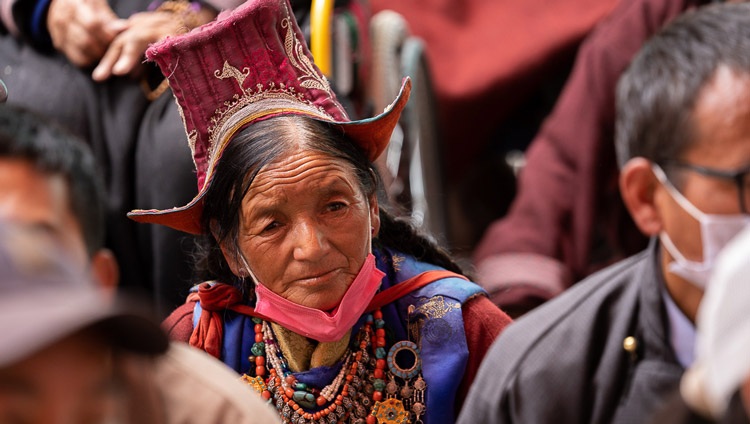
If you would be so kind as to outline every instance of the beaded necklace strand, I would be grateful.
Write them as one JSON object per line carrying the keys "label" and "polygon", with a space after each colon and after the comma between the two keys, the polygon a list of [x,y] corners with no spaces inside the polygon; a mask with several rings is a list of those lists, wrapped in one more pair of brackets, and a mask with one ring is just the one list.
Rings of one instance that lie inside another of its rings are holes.
{"label": "beaded necklace strand", "polygon": [[[255,341],[250,359],[255,365],[255,378],[244,374],[242,379],[260,393],[262,397],[274,405],[279,412],[283,422],[299,424],[329,424],[345,422],[360,424],[393,423],[410,423],[409,414],[401,401],[396,398],[398,390],[394,375],[404,379],[405,385],[399,394],[407,399],[407,406],[414,414],[415,422],[419,422],[424,410],[424,393],[426,386],[420,375],[411,388],[407,382],[419,372],[419,352],[412,342],[400,342],[394,345],[390,352],[386,353],[385,325],[382,313],[379,309],[367,316],[363,327],[356,336],[355,349],[350,348],[346,351],[340,371],[330,384],[319,390],[297,381],[277,344],[272,328],[267,322],[254,318]],[[407,374],[394,363],[394,354],[403,349],[412,350],[415,357],[413,369],[417,372]],[[386,376],[390,377],[386,384]]]}
{"label": "beaded necklace strand", "polygon": [[[293,423],[325,423],[342,422],[352,418],[354,422],[375,423],[370,417],[369,410],[373,399],[383,399],[382,390],[375,390],[370,394],[361,391],[363,384],[367,379],[367,364],[370,360],[369,349],[373,342],[384,349],[385,343],[384,331],[379,337],[372,328],[375,322],[379,321],[376,326],[382,328],[382,313],[377,311],[373,314],[368,316],[362,330],[357,335],[358,348],[355,352],[350,349],[344,354],[344,361],[340,371],[331,383],[319,391],[309,389],[305,384],[297,382],[279,348],[269,323],[259,320],[255,321],[255,343],[252,350],[255,365],[256,377],[243,376],[244,380],[258,391],[264,399],[274,401],[283,421]],[[385,361],[376,362],[375,374],[384,375]],[[264,381],[266,374],[268,379]]]}

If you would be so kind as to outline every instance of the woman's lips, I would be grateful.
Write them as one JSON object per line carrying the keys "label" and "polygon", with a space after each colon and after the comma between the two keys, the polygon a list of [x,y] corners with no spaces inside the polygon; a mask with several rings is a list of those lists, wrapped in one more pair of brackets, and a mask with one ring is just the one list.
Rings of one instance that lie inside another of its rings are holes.
{"label": "woman's lips", "polygon": [[339,274],[340,269],[336,269],[319,273],[314,273],[308,276],[303,277],[295,280],[295,283],[300,283],[304,284],[315,285],[325,283],[329,281]]}

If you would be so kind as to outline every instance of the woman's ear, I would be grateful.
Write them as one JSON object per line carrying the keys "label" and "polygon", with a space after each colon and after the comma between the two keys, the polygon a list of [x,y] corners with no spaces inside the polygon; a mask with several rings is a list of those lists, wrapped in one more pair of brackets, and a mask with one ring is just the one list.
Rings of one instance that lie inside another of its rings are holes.
{"label": "woman's ear", "polygon": [[380,227],[379,205],[378,204],[377,195],[378,194],[374,193],[370,196],[369,203],[372,232],[372,237],[374,238],[378,235]]}
{"label": "woman's ear", "polygon": [[243,277],[246,276],[246,272],[244,271],[244,267],[238,257],[238,247],[226,240],[221,240],[219,235],[220,231],[218,224],[214,219],[210,225],[211,234],[219,246],[225,259],[233,274],[239,277]]}
{"label": "woman's ear", "polygon": [[247,276],[247,272],[244,271],[244,267],[238,257],[239,253],[236,247],[232,246],[230,248],[229,243],[223,242],[219,242],[219,246],[225,259],[233,274],[236,276],[243,278]]}
{"label": "woman's ear", "polygon": [[642,233],[648,236],[657,235],[663,228],[662,218],[655,201],[655,193],[661,184],[653,173],[651,161],[641,157],[636,157],[628,161],[623,167],[620,173],[619,184],[622,198],[633,220]]}

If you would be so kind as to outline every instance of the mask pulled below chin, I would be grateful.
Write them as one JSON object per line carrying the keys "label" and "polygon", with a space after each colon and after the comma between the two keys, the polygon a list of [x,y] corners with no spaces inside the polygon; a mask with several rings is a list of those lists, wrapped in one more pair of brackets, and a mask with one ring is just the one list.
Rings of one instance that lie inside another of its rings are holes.
{"label": "mask pulled below chin", "polygon": [[255,286],[256,300],[255,311],[267,317],[278,324],[303,336],[322,342],[334,342],[340,340],[354,325],[363,313],[380,286],[384,273],[375,267],[375,256],[370,252],[354,280],[347,290],[338,306],[331,313],[297,304],[286,299],[273,292],[260,283]]}

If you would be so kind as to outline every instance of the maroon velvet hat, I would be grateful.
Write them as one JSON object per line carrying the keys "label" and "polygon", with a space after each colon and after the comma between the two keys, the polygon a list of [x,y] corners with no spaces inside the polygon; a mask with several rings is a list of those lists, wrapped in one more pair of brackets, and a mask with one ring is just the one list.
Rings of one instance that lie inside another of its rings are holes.
{"label": "maroon velvet hat", "polygon": [[405,77],[397,99],[376,117],[352,122],[338,101],[329,83],[314,63],[287,0],[250,0],[230,13],[222,14],[213,22],[180,36],[170,37],[150,47],[146,53],[147,58],[156,62],[167,79],[178,104],[196,168],[199,194],[187,205],[166,210],[134,210],[127,215],[136,222],[160,224],[189,233],[199,234],[203,200],[224,150],[237,131],[255,122],[281,115],[301,115],[333,124],[363,148],[370,160],[375,160],[384,150],[408,100],[411,88],[410,80]]}

